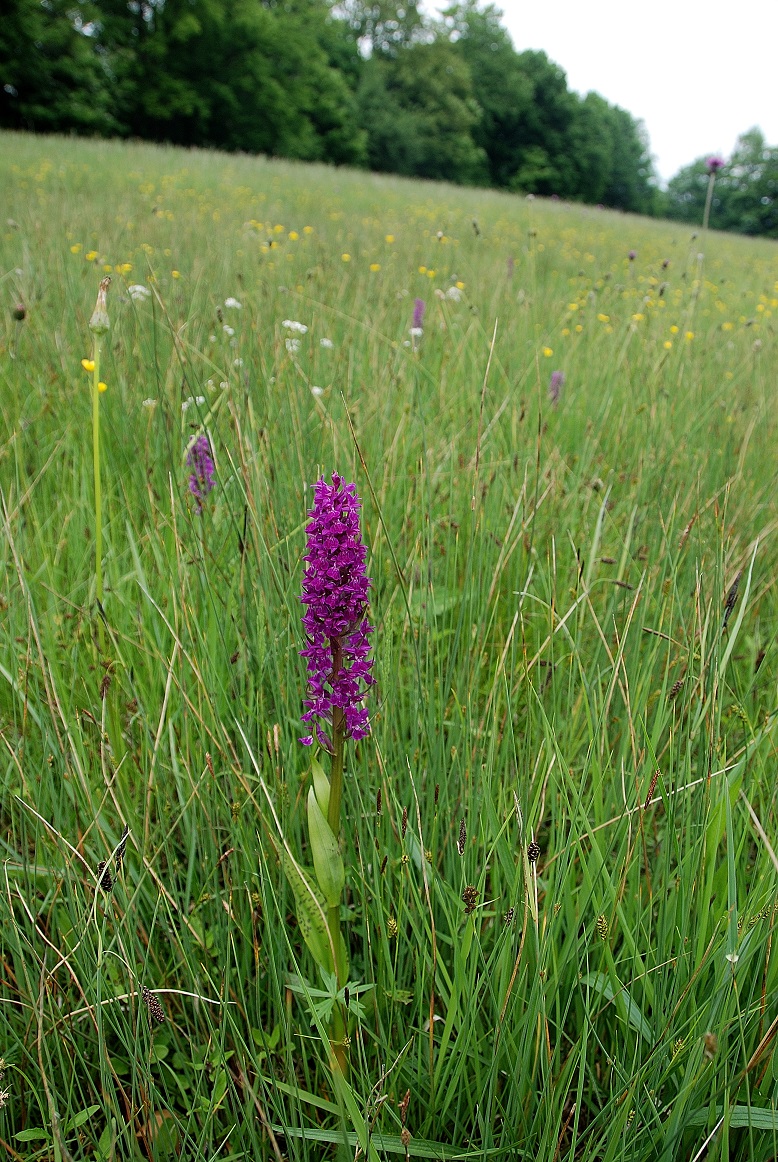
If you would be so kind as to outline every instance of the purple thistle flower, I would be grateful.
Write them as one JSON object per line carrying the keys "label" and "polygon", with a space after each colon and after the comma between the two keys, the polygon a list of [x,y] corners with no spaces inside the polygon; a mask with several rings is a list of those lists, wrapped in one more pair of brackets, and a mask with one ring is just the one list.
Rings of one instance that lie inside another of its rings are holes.
{"label": "purple thistle flower", "polygon": [[565,374],[560,370],[555,370],[551,375],[548,392],[550,401],[552,405],[556,405],[558,401],[561,387],[565,384]]}
{"label": "purple thistle flower", "polygon": [[637,252],[634,250],[630,250],[628,253],[628,258],[630,262],[634,261],[635,260],[637,256]]}
{"label": "purple thistle flower", "polygon": [[[309,644],[299,653],[307,659],[308,691],[302,721],[309,722],[315,718],[357,740],[366,736],[370,730],[368,711],[363,704],[369,688],[373,683],[368,635],[374,630],[366,618],[370,581],[365,572],[366,549],[362,539],[359,522],[360,501],[353,483],[344,485],[343,478],[333,472],[331,486],[322,477],[315,486],[315,501],[307,528],[307,546],[301,600],[308,608],[302,620]],[[333,750],[331,740],[316,722],[315,735],[325,749]],[[314,737],[310,735],[299,739],[305,745],[312,745]]]}
{"label": "purple thistle flower", "polygon": [[724,159],[718,155],[711,155],[706,159],[705,163],[708,174],[714,174],[724,167],[725,163]]}
{"label": "purple thistle flower", "polygon": [[214,479],[215,467],[211,452],[209,441],[207,435],[200,435],[190,447],[186,459],[186,464],[192,471],[189,478],[189,490],[196,501],[196,511],[199,515],[203,509],[203,503],[206,497],[214,487]]}
{"label": "purple thistle flower", "polygon": [[420,298],[415,298],[414,304],[412,326],[415,329],[421,330],[423,326],[423,323],[426,307],[425,301]]}

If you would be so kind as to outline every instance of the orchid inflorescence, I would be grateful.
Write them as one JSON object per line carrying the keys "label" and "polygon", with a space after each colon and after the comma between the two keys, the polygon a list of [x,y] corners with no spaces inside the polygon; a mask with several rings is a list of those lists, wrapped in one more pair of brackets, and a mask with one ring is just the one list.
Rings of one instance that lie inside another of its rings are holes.
{"label": "orchid inflorescence", "polygon": [[[369,714],[363,703],[368,689],[374,683],[368,638],[373,629],[366,617],[370,582],[365,572],[366,549],[362,541],[359,520],[360,501],[354,484],[344,484],[343,478],[333,472],[331,485],[322,477],[315,486],[315,501],[307,531],[306,563],[301,600],[308,608],[302,620],[309,642],[300,654],[307,659],[308,693],[302,720],[307,723],[317,719],[331,727],[335,718],[342,719],[346,735],[358,740],[370,733]],[[324,749],[332,751],[332,741],[317,721],[313,731]],[[314,734],[301,738],[303,745],[313,745]]]}

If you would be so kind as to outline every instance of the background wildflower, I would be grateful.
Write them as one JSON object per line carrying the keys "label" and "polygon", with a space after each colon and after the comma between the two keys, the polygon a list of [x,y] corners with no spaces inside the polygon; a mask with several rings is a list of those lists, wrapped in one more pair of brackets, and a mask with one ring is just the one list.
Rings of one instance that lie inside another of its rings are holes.
{"label": "background wildflower", "polygon": [[192,444],[187,454],[186,462],[188,467],[192,470],[189,479],[189,490],[196,502],[196,511],[199,515],[203,510],[203,502],[214,487],[214,479],[215,467],[207,435],[201,435]]}
{"label": "background wildflower", "polygon": [[414,302],[412,324],[412,328],[419,331],[423,328],[423,324],[426,307],[425,301],[420,298],[416,298]]}

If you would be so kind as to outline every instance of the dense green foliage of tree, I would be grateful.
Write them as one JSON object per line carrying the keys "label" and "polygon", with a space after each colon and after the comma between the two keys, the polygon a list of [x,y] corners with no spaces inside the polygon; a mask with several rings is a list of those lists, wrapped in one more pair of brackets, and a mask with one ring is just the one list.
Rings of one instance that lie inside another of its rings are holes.
{"label": "dense green foliage of tree", "polygon": [[[5,0],[0,30],[0,127],[124,136],[360,166],[389,172],[535,193],[701,222],[708,178],[703,159],[680,171],[664,195],[657,189],[644,126],[594,92],[582,97],[568,90],[565,73],[541,51],[516,52],[497,7],[474,0],[457,0],[437,21],[425,18],[414,0],[121,0]],[[778,155],[755,129],[741,138],[730,164],[718,180],[710,224],[743,232],[778,235]]]}
{"label": "dense green foliage of tree", "polygon": [[[716,176],[710,214],[710,226],[747,234],[778,238],[778,147],[768,146],[760,130],[753,128],[740,137],[728,162]],[[683,169],[670,181],[666,194],[664,210],[668,217],[692,223],[701,222],[708,190],[709,176],[705,158],[700,158]]]}

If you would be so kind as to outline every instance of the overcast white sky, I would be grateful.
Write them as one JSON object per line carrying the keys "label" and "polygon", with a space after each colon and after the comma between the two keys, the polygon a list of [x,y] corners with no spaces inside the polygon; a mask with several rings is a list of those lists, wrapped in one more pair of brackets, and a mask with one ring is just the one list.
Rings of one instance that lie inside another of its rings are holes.
{"label": "overcast white sky", "polygon": [[584,93],[592,89],[644,121],[659,174],[664,181],[699,155],[714,153],[729,155],[739,134],[758,124],[770,144],[778,144],[778,0],[656,0],[652,3],[621,0],[495,0],[517,50],[541,49],[567,73],[569,88]]}

